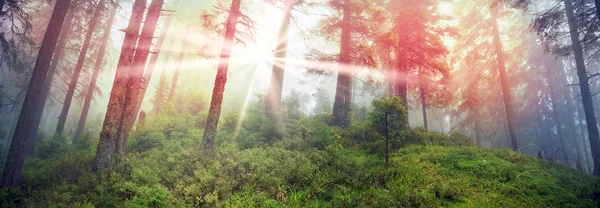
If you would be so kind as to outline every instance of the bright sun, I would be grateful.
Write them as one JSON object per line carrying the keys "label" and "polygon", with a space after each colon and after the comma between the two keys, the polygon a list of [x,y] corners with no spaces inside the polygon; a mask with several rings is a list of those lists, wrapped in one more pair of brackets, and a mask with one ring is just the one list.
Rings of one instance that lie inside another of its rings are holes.
{"label": "bright sun", "polygon": [[451,13],[452,13],[453,7],[451,3],[447,2],[440,2],[440,4],[438,6],[438,13],[441,14],[447,15]]}

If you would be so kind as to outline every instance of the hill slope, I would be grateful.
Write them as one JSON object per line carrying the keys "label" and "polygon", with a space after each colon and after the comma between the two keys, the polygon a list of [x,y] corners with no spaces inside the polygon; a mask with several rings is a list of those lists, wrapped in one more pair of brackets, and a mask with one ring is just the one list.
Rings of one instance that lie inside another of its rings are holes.
{"label": "hill slope", "polygon": [[[267,146],[242,149],[235,143],[224,143],[208,158],[198,152],[201,130],[192,130],[184,134],[168,138],[153,131],[137,133],[130,143],[130,151],[113,173],[100,175],[89,173],[94,155],[93,144],[88,142],[41,158],[27,160],[22,193],[15,190],[2,190],[3,206],[19,204],[29,207],[124,207],[190,207],[203,206],[250,207],[330,207],[436,207],[440,206],[457,207],[598,207],[600,184],[598,178],[580,173],[568,167],[507,150],[492,150],[466,146],[412,145],[400,148],[392,154],[390,168],[385,168],[381,155],[368,153],[359,144],[349,147],[334,141],[322,148],[316,148],[301,138],[290,139]],[[57,150],[60,137],[42,143],[48,147]]]}

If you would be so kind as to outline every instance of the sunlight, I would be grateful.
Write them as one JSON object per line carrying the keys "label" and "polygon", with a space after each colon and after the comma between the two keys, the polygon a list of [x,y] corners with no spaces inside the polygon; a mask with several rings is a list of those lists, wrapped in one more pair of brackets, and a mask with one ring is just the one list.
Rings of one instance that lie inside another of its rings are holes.
{"label": "sunlight", "polygon": [[452,13],[453,11],[453,5],[449,2],[440,2],[440,4],[438,6],[438,11],[437,11],[439,14],[448,15]]}

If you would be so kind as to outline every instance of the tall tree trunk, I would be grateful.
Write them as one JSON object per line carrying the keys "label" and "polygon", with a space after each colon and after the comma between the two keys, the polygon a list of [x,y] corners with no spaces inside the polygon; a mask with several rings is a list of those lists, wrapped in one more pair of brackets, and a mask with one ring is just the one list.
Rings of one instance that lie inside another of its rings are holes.
{"label": "tall tree trunk", "polygon": [[562,148],[562,152],[565,162],[566,165],[570,165],[570,162],[568,157],[567,148],[566,149],[567,144],[564,132],[563,131],[562,124],[558,111],[557,96],[555,95],[554,84],[552,77],[550,73],[550,68],[546,66],[546,72],[549,88],[548,88],[552,106],[553,120],[555,121],[555,125],[557,128],[558,136],[560,140]]}
{"label": "tall tree trunk", "polygon": [[71,28],[74,11],[70,11],[65,18],[64,23],[61,29],[59,38],[54,52],[53,57],[48,69],[48,73],[45,81],[44,82],[42,91],[40,95],[40,102],[38,106],[33,126],[32,127],[32,136],[31,141],[28,145],[27,150],[27,155],[34,155],[37,138],[39,130],[39,126],[41,122],[41,118],[43,115],[45,104],[49,95],[54,76],[56,72],[57,66],[61,59],[66,44],[70,33],[71,33],[72,27]]}
{"label": "tall tree trunk", "polygon": [[122,130],[122,123],[124,119],[124,108],[127,90],[127,83],[133,68],[133,59],[139,35],[140,28],[145,7],[146,0],[135,0],[130,19],[125,35],[113,84],[102,130],[100,134],[93,170],[96,171],[111,167],[120,158],[120,150]]}
{"label": "tall tree trunk", "polygon": [[494,39],[495,51],[497,58],[498,69],[499,71],[505,109],[507,115],[507,119],[512,148],[515,151],[517,151],[519,147],[519,143],[518,138],[514,113],[512,105],[510,88],[506,72],[505,63],[502,44],[500,40],[500,36],[497,24],[497,8],[492,8],[492,24]]}
{"label": "tall tree trunk", "polygon": [[425,84],[423,78],[423,71],[422,67],[419,71],[419,88],[422,106],[422,112],[424,124],[424,127],[427,131],[428,129],[427,110],[425,87]]}
{"label": "tall tree trunk", "polygon": [[570,135],[572,135],[575,141],[575,144],[577,148],[577,152],[578,158],[582,159],[583,166],[586,172],[591,173],[587,156],[584,146],[584,137],[581,130],[577,125],[577,118],[575,117],[573,112],[578,112],[577,108],[575,108],[572,99],[572,94],[569,88],[565,87],[569,81],[567,76],[564,70],[564,66],[561,60],[559,64],[555,63],[555,66],[558,65],[557,70],[558,70],[561,81],[559,85],[562,85],[561,97],[566,100],[567,107],[563,112],[568,116],[569,122],[567,122],[569,125]]}
{"label": "tall tree trunk", "polygon": [[351,21],[350,0],[344,0],[342,27],[341,41],[340,56],[338,62],[338,70],[336,90],[335,98],[333,108],[333,117],[331,121],[331,125],[345,127],[349,125],[349,115],[351,99],[352,77],[353,72],[348,66],[350,63],[350,58]]}
{"label": "tall tree trunk", "polygon": [[[146,70],[145,71],[141,89],[136,106],[135,110],[136,114],[140,111],[143,101],[146,95],[147,90],[152,78],[156,64],[161,53],[162,47],[168,34],[169,29],[174,16],[172,13],[167,18],[163,27],[160,34],[155,47],[154,48],[154,52],[151,57]],[[179,1],[176,1],[174,4],[176,9],[178,5]]]}
{"label": "tall tree trunk", "polygon": [[101,13],[104,8],[104,0],[100,0],[96,8],[87,31],[75,68],[64,100],[62,109],[59,117],[58,122],[55,133],[57,135],[62,135],[66,121],[71,105],[74,95],[85,60],[90,43],[92,37],[97,24]]}
{"label": "tall tree trunk", "polygon": [[[407,46],[406,45],[407,34],[405,34],[405,31],[400,31],[400,38],[398,42],[398,45],[396,49],[396,65],[397,69],[395,75],[396,73],[396,80],[394,88],[395,90],[395,95],[402,99],[402,104],[407,110],[409,109],[408,102],[408,93],[407,89],[408,83],[408,71],[406,59],[406,51],[402,49]],[[403,117],[400,123],[401,129],[409,129],[409,124],[408,115]]]}
{"label": "tall tree trunk", "polygon": [[588,133],[587,128],[587,124],[585,121],[585,115],[582,104],[576,107],[577,111],[577,115],[579,129],[582,136],[582,142],[584,150],[584,153],[588,159],[588,165],[590,168],[590,172],[594,172],[593,171],[594,164],[593,157],[591,154],[591,150]]}
{"label": "tall tree trunk", "polygon": [[106,23],[106,27],[99,46],[99,49],[95,63],[94,70],[87,90],[83,107],[75,134],[74,133],[72,144],[76,144],[79,139],[80,139],[86,124],[87,118],[91,104],[91,102],[94,96],[94,91],[98,77],[101,71],[103,61],[106,51],[107,44],[116,14],[118,6],[115,2],[111,11],[111,15]]}
{"label": "tall tree trunk", "polygon": [[474,119],[475,133],[475,137],[476,141],[478,147],[482,147],[481,129],[481,126],[479,120],[480,117],[476,116]]}
{"label": "tall tree trunk", "polygon": [[177,86],[178,81],[181,71],[181,64],[185,55],[186,51],[186,43],[187,35],[186,35],[182,38],[181,42],[181,46],[179,55],[177,59],[177,62],[174,74],[172,80],[171,85],[168,96],[167,102],[174,102],[174,96]]}
{"label": "tall tree trunk", "polygon": [[135,123],[135,119],[138,115],[136,110],[138,99],[142,86],[144,71],[152,42],[162,7],[164,3],[164,0],[152,0],[147,13],[137,47],[135,51],[133,71],[128,78],[127,86],[127,90],[124,108],[121,134],[122,142],[122,151],[125,150],[127,143],[129,134]]}
{"label": "tall tree trunk", "polygon": [[22,176],[22,170],[24,163],[26,145],[30,142],[29,140],[33,137],[31,129],[35,121],[36,112],[40,102],[44,102],[39,97],[43,89],[43,84],[39,84],[45,82],[48,72],[48,68],[53,55],[61,28],[68,11],[71,0],[57,0],[41,45],[31,79],[28,86],[12,140],[11,144],[0,181],[0,187],[18,187]]}
{"label": "tall tree trunk", "polygon": [[205,154],[212,150],[215,137],[223,99],[223,94],[225,89],[225,85],[227,81],[227,72],[229,65],[229,58],[233,44],[233,40],[236,30],[235,28],[238,21],[237,21],[239,14],[241,0],[232,0],[232,4],[227,21],[224,40],[218,67],[210,106],[204,134],[203,137],[202,150]]}
{"label": "tall tree trunk", "polygon": [[[265,108],[266,112],[272,111],[279,112],[281,108],[282,89],[283,85],[284,77],[284,73],[286,61],[287,51],[287,47],[291,17],[291,11],[295,0],[285,0],[283,10],[283,21],[281,24],[277,40],[277,46],[276,48],[270,84],[267,94],[267,99],[265,99]],[[276,118],[280,118],[278,115]]]}
{"label": "tall tree trunk", "polygon": [[577,23],[576,23],[571,1],[567,0],[564,0],[565,8],[567,15],[568,22],[574,55],[575,55],[575,59],[581,94],[583,103],[587,126],[590,146],[591,147],[594,166],[593,174],[599,176],[600,176],[600,136],[598,130],[596,118],[594,112],[593,104],[589,85],[587,71],[586,71],[584,59],[577,29]]}

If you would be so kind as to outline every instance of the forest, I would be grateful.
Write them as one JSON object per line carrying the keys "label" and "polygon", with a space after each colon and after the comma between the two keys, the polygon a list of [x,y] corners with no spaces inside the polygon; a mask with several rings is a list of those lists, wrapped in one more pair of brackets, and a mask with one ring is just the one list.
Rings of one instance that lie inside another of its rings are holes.
{"label": "forest", "polygon": [[0,201],[0,207],[508,207],[600,207],[600,136],[597,118],[600,112],[600,0],[179,0],[0,0]]}

